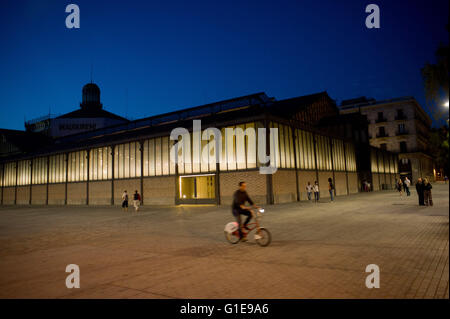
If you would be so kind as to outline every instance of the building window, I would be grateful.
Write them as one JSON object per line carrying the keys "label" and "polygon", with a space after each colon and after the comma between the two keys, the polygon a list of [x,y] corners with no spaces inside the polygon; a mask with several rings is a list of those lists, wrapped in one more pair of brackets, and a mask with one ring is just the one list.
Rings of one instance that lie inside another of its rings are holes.
{"label": "building window", "polygon": [[377,122],[382,122],[387,121],[384,119],[383,112],[378,112],[377,117]]}
{"label": "building window", "polygon": [[406,117],[402,109],[398,109],[397,112],[396,120],[402,120],[406,119]]}
{"label": "building window", "polygon": [[87,151],[81,151],[77,152],[69,153],[68,160],[68,182],[72,182],[85,181],[87,180]]}
{"label": "building window", "polygon": [[379,127],[379,132],[378,137],[385,137],[387,136],[385,131],[385,127],[384,126],[380,126],[382,127]]}
{"label": "building window", "polygon": [[398,127],[398,133],[400,134],[404,134],[406,133],[405,124],[399,124]]}
{"label": "building window", "polygon": [[65,170],[66,163],[65,158],[65,154],[60,154],[58,155],[50,156],[49,161],[49,183],[60,183],[65,182],[66,176],[66,168]]}
{"label": "building window", "polygon": [[19,161],[18,164],[18,168],[17,185],[20,186],[26,185],[30,185],[31,177],[31,162],[30,160],[26,160],[24,161]]}
{"label": "building window", "polygon": [[101,148],[97,148],[90,151],[90,168],[89,170],[90,180],[106,180],[112,178],[112,151],[110,147],[105,147]]}
{"label": "building window", "polygon": [[403,142],[400,142],[400,152],[402,153],[406,153],[407,151],[407,145],[405,141],[401,141]]}
{"label": "building window", "polygon": [[46,184],[47,182],[47,158],[45,157],[39,157],[41,158],[37,158],[33,159],[32,176],[32,183],[35,184]]}
{"label": "building window", "polygon": [[380,143],[380,148],[383,150],[387,150],[387,144],[386,143],[382,143],[381,145]]}
{"label": "building window", "polygon": [[[124,144],[116,145],[114,153],[114,176],[119,179],[124,178],[130,178],[139,177],[141,174],[141,157],[140,142],[133,142]],[[161,164],[161,141],[159,140],[157,146],[156,144],[155,156],[157,159],[159,164]],[[161,171],[161,165],[157,168]]]}

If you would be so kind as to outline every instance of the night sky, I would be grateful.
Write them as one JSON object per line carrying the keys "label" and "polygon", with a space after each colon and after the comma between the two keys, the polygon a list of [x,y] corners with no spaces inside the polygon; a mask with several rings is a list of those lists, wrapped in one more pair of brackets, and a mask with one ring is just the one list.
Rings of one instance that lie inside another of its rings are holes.
{"label": "night sky", "polygon": [[[263,91],[269,96],[281,99],[304,95],[326,90],[330,96],[338,101],[361,96],[386,99],[403,96],[413,96],[426,108],[420,69],[427,61],[433,62],[435,50],[441,42],[448,43],[447,25],[449,8],[448,0],[404,1],[397,0],[343,1],[330,0],[304,1],[131,1],[48,1],[2,0],[0,4],[0,128],[24,129],[24,121],[50,113],[63,114],[79,108],[82,86],[90,81],[91,65],[93,65],[93,80],[101,89],[101,99],[106,110],[134,119]],[[378,4],[381,11],[381,29],[367,29],[365,25],[365,6],[370,3]],[[71,3],[80,5],[81,29],[67,29],[65,7]]]}

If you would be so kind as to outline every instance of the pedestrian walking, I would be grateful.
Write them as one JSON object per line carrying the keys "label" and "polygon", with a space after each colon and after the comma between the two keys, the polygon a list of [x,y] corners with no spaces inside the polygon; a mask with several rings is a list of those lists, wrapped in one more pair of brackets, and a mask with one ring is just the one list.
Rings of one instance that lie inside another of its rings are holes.
{"label": "pedestrian walking", "polygon": [[332,203],[334,200],[334,192],[335,190],[332,178],[328,178],[328,187],[330,195],[331,201]]}
{"label": "pedestrian walking", "polygon": [[366,191],[370,192],[371,190],[371,183],[369,182],[367,182],[367,188],[368,190]]}
{"label": "pedestrian walking", "polygon": [[432,190],[432,186],[431,184],[427,178],[425,178],[423,183],[424,193],[424,202],[426,206],[433,206],[431,188]]}
{"label": "pedestrian walking", "polygon": [[403,184],[401,179],[399,178],[397,182],[397,189],[400,195],[401,197],[403,193]]}
{"label": "pedestrian walking", "polygon": [[313,188],[314,194],[314,198],[316,204],[319,200],[319,185],[317,181],[315,181]]}
{"label": "pedestrian walking", "polygon": [[446,175],[445,174],[444,179],[445,184],[447,184],[448,180],[448,176]]}
{"label": "pedestrian walking", "polygon": [[405,177],[403,184],[405,193],[408,195],[406,196],[410,196],[410,191],[409,189],[411,182],[408,178],[409,177]]}
{"label": "pedestrian walking", "polygon": [[122,195],[122,200],[123,200],[122,204],[122,208],[124,211],[128,211],[128,198],[129,200],[128,194],[126,189]]}
{"label": "pedestrian walking", "polygon": [[424,200],[424,185],[422,179],[423,178],[418,178],[416,185],[416,190],[418,195],[419,203],[420,206],[424,206],[425,205]]}
{"label": "pedestrian walking", "polygon": [[136,213],[139,209],[140,204],[141,200],[141,197],[137,190],[136,190],[134,195],[133,198],[133,206],[134,206]]}
{"label": "pedestrian walking", "polygon": [[307,193],[307,197],[310,202],[312,199],[313,187],[309,181],[308,182],[306,188]]}

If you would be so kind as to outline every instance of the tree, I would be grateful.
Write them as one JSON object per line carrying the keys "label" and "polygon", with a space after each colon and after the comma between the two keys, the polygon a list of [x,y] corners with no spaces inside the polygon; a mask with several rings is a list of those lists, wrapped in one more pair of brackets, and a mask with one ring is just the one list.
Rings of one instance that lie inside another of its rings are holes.
{"label": "tree", "polygon": [[[443,101],[448,100],[449,96],[449,70],[448,66],[449,54],[449,46],[441,44],[435,53],[436,57],[436,64],[426,63],[425,65],[421,70],[422,77],[424,82],[425,94],[427,99],[427,103],[430,105],[430,109],[434,118],[438,121],[442,119],[444,114],[446,114],[445,119],[448,119],[448,109],[442,108]],[[447,25],[447,32],[449,29],[449,25]]]}
{"label": "tree", "polygon": [[437,169],[444,169],[444,173],[448,176],[449,172],[449,131],[447,126],[444,126],[438,129],[432,129],[430,134],[429,147],[430,153],[433,154],[435,165]]}

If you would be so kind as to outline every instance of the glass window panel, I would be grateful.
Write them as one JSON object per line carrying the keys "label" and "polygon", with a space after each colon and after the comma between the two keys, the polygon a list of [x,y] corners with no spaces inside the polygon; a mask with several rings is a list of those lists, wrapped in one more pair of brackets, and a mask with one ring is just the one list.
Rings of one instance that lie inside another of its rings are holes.
{"label": "glass window panel", "polygon": [[[184,162],[184,158],[182,142],[177,142],[178,143],[177,145],[178,159],[177,163],[178,167],[178,174],[184,174],[184,169],[185,165]],[[180,140],[182,141],[182,139]],[[177,141],[173,141],[175,142]]]}
{"label": "glass window panel", "polygon": [[253,123],[250,123],[246,124],[246,132],[247,132],[246,136],[247,154],[247,168],[256,168],[257,160],[257,134],[255,128],[255,124]]}
{"label": "glass window panel", "polygon": [[[201,172],[208,172],[209,170],[209,161],[210,157],[209,148],[209,140],[204,140],[202,138],[201,145],[201,150],[200,154],[201,162],[201,167],[200,165]],[[213,140],[212,136],[210,139],[211,140]]]}
{"label": "glass window panel", "polygon": [[234,127],[227,127],[225,130],[226,137],[225,141],[226,145],[227,161],[228,170],[235,170],[236,168],[235,153],[235,137],[233,133]]}
{"label": "glass window panel", "polygon": [[149,139],[149,176],[155,176],[155,139],[151,139],[150,141]]}
{"label": "glass window panel", "polygon": [[114,177],[116,180],[119,176],[119,150],[117,144],[114,148]]}
{"label": "glass window panel", "polygon": [[162,174],[165,175],[169,175],[169,138],[167,137],[163,137],[162,140]]}
{"label": "glass window panel", "polygon": [[184,134],[182,138],[184,151],[184,169],[185,173],[192,173],[192,146],[193,148],[191,134],[187,133],[188,134]]}
{"label": "glass window panel", "polygon": [[138,141],[136,144],[136,177],[140,177],[141,175],[141,145]]}
{"label": "glass window panel", "polygon": [[118,155],[119,161],[118,166],[119,164],[119,178],[124,178],[125,175],[124,174],[125,163],[124,159],[125,153],[125,149],[123,144],[122,144],[118,146],[119,153]]}
{"label": "glass window panel", "polygon": [[236,161],[237,169],[246,169],[246,157],[245,136],[245,125],[237,125],[236,128],[235,141],[236,139]]}
{"label": "glass window panel", "polygon": [[227,162],[227,155],[228,157],[226,146],[226,135],[225,128],[222,128],[221,131],[221,135],[222,141],[221,146],[222,148],[220,162],[220,169],[221,171],[225,171],[228,169]]}
{"label": "glass window panel", "polygon": [[157,138],[155,141],[155,161],[156,165],[155,170],[156,176],[158,176],[162,175],[162,169],[161,164],[162,166],[161,159],[162,152],[161,147],[161,138]]}
{"label": "glass window panel", "polygon": [[169,155],[168,153],[169,159],[168,158],[169,164],[169,174],[174,175],[175,173],[175,163],[173,158],[171,158],[170,153],[176,141],[168,139],[169,145]]}
{"label": "glass window panel", "polygon": [[129,143],[130,152],[129,159],[129,177],[135,177],[136,175],[136,151],[137,143],[135,142],[131,142],[133,143]]}
{"label": "glass window panel", "polygon": [[192,152],[192,173],[196,173],[200,172],[200,168],[201,158],[200,159],[201,153],[201,145],[202,147],[201,138],[201,132],[192,132],[192,146],[191,144]]}
{"label": "glass window panel", "polygon": [[149,142],[147,139],[143,144],[143,176],[149,176]]}
{"label": "glass window panel", "polygon": [[125,145],[124,143],[124,178],[129,178],[130,176],[130,143],[126,143]]}

